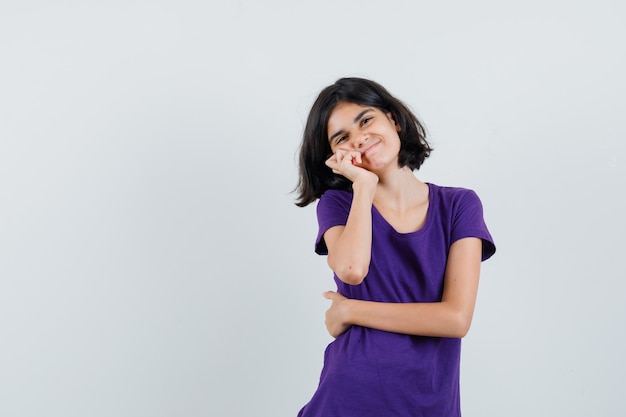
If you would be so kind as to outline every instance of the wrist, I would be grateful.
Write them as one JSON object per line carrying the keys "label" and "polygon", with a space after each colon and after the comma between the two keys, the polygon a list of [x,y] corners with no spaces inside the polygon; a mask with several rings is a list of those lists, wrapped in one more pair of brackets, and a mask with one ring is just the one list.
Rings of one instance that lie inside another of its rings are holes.
{"label": "wrist", "polygon": [[352,188],[355,193],[359,193],[364,192],[369,194],[372,196],[374,195],[378,182],[378,177],[376,176],[375,178],[358,180],[352,183]]}
{"label": "wrist", "polygon": [[343,319],[344,325],[349,326],[353,325],[354,323],[354,308],[356,303],[358,303],[358,300],[350,299],[346,299],[343,306],[344,307],[343,314]]}

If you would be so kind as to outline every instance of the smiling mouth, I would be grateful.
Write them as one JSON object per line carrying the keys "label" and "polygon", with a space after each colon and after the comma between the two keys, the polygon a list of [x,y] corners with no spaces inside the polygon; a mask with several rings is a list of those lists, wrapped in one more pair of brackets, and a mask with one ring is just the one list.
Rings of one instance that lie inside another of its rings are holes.
{"label": "smiling mouth", "polygon": [[381,141],[378,141],[370,146],[361,153],[361,155],[366,155],[377,146],[380,142]]}

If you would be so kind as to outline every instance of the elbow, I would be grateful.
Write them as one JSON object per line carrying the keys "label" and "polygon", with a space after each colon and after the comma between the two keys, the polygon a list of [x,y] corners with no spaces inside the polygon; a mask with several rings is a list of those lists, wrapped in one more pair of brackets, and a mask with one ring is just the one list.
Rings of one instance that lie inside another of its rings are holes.
{"label": "elbow", "polygon": [[351,285],[357,285],[361,284],[367,275],[368,271],[368,268],[356,267],[352,265],[346,265],[345,267],[336,269],[335,273],[340,280],[345,283]]}
{"label": "elbow", "polygon": [[328,264],[338,278],[343,282],[350,285],[358,285],[362,283],[369,271],[369,259],[365,260],[356,259],[348,260],[334,257],[329,255],[328,260]]}
{"label": "elbow", "polygon": [[469,332],[469,326],[465,327],[463,327],[458,329],[456,334],[455,337],[458,338],[464,338]]}
{"label": "elbow", "polygon": [[469,318],[466,314],[460,313],[455,315],[452,321],[450,330],[451,332],[451,337],[458,338],[464,338],[469,332],[471,325],[471,315]]}

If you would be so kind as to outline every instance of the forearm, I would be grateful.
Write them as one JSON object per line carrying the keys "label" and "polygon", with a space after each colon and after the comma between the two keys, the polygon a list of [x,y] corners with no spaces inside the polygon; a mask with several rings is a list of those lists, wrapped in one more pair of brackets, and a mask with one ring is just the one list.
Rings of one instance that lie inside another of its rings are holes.
{"label": "forearm", "polygon": [[346,325],[357,325],[397,333],[425,336],[462,338],[467,334],[471,323],[472,313],[449,302],[419,303],[386,303],[357,300],[346,300],[345,319]]}
{"label": "forearm", "polygon": [[346,224],[336,236],[329,236],[327,243],[329,247],[328,264],[341,280],[349,284],[359,284],[367,274],[369,267],[371,256],[372,230],[372,206],[375,190],[375,184],[362,184],[354,183],[353,188],[353,199],[349,215]]}
{"label": "forearm", "polygon": [[331,291],[326,292],[324,296],[333,301],[326,313],[326,325],[332,337],[337,337],[353,325],[398,333],[425,336],[460,338],[466,336],[471,323],[476,301],[480,271],[482,244],[479,238],[463,238],[452,244],[448,256],[444,278],[444,289],[440,302],[420,303],[388,303],[349,299],[338,293]]}
{"label": "forearm", "polygon": [[337,318],[345,325],[358,325],[393,332],[416,335],[443,337],[463,337],[467,334],[471,323],[476,301],[480,271],[480,259],[482,247],[480,239],[474,238],[465,238],[457,241],[452,245],[449,253],[444,281],[444,291],[440,302],[424,303],[385,303],[346,299],[345,308],[340,309],[341,314]]}

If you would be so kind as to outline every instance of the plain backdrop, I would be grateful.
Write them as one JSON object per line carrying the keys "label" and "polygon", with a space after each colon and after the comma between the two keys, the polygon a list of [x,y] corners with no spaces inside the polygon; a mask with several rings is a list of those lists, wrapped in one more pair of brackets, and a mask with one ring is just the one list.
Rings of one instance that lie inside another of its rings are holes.
{"label": "plain backdrop", "polygon": [[298,145],[309,108],[320,90],[343,75],[373,78],[405,102],[423,119],[436,151],[416,175],[424,181],[475,189],[484,203],[486,220],[499,250],[484,266],[472,330],[464,340],[462,363],[462,400],[464,417],[567,416],[622,416],[626,405],[624,391],[626,324],[624,255],[626,170],[626,46],[626,7],[621,1],[325,1],[14,1],[0,2],[0,415],[4,417],[294,416],[316,389],[325,346],[332,340],[325,330],[323,291],[334,288],[326,261],[312,252],[317,228],[314,204],[303,209],[294,206]]}

